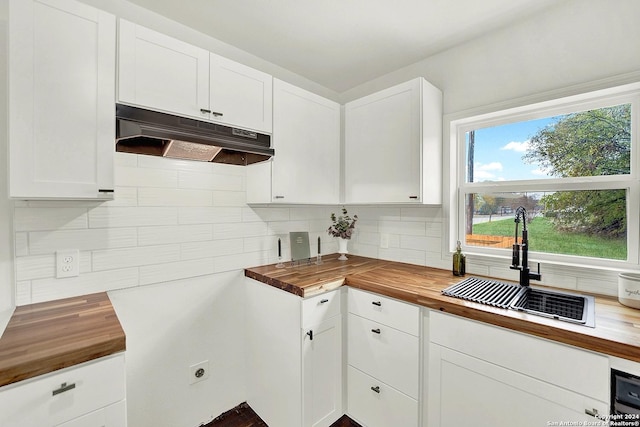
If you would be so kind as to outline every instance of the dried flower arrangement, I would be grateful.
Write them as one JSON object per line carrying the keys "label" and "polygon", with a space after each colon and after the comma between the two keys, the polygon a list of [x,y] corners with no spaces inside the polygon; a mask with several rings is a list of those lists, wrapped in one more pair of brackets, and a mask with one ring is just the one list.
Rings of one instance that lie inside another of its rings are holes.
{"label": "dried flower arrangement", "polygon": [[357,214],[352,217],[349,216],[347,210],[343,207],[341,216],[336,217],[335,213],[331,213],[331,219],[333,223],[327,230],[330,235],[341,238],[346,239],[350,239],[353,232],[355,228],[355,224],[358,218]]}

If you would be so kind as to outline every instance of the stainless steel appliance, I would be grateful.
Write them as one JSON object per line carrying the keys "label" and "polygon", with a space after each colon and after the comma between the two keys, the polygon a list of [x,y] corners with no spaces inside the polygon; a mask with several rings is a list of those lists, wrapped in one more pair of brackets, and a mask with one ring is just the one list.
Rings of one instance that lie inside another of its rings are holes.
{"label": "stainless steel appliance", "polygon": [[609,424],[610,427],[623,426],[640,426],[640,377],[632,374],[615,369],[611,369],[611,406]]}

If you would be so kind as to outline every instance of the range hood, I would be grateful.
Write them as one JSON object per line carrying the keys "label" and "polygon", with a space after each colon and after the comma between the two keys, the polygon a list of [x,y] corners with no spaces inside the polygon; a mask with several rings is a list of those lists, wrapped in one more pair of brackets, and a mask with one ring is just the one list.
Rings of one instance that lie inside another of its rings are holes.
{"label": "range hood", "polygon": [[116,151],[123,152],[238,165],[246,165],[268,160],[274,155],[274,150],[270,148],[270,135],[173,115],[116,103]]}

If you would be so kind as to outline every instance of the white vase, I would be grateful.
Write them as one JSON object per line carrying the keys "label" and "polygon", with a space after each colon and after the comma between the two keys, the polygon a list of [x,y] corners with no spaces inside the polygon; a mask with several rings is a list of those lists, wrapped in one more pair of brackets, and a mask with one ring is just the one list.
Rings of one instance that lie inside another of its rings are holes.
{"label": "white vase", "polygon": [[349,239],[339,238],[338,241],[339,245],[339,249],[338,252],[342,255],[337,259],[342,260],[346,260],[348,259],[346,255],[348,252],[347,248]]}

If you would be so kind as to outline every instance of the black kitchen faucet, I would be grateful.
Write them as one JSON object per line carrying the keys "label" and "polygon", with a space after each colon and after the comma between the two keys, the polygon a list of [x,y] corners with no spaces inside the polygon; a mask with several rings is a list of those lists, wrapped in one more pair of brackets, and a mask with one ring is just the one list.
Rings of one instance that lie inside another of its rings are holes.
{"label": "black kitchen faucet", "polygon": [[[526,220],[526,210],[522,205],[516,209],[515,222],[515,239],[512,252],[512,264],[509,268],[520,271],[520,278],[519,282],[521,286],[529,286],[531,279],[536,280],[541,280],[540,265],[538,262],[538,272],[531,273],[528,264],[528,234]],[[521,244],[518,244],[518,229],[520,221],[522,221],[523,225]],[[520,249],[522,252],[522,264],[520,264]]]}

